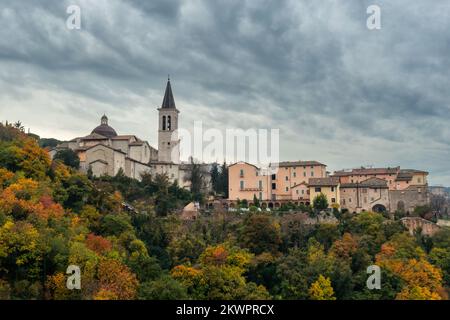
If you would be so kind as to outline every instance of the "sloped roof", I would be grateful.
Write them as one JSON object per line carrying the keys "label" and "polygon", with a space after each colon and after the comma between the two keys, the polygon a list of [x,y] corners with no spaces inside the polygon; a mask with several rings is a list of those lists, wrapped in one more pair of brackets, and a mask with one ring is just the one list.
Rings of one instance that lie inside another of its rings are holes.
{"label": "sloped roof", "polygon": [[169,78],[166,87],[165,93],[163,101],[161,108],[171,108],[176,109],[176,107],[172,91],[171,86],[170,80]]}
{"label": "sloped roof", "polygon": [[359,183],[349,183],[341,184],[340,188],[354,188],[358,187],[367,188],[388,188],[387,181],[383,179],[373,177],[363,181]]}
{"label": "sloped roof", "polygon": [[[291,167],[310,166],[327,166],[317,161],[282,161],[284,162],[279,162],[278,165],[278,167]],[[278,164],[273,164],[273,165],[277,165]]]}
{"label": "sloped roof", "polygon": [[348,171],[344,170],[335,171],[333,175],[336,176],[341,176],[362,175],[367,175],[386,174],[396,174],[400,171],[400,167],[396,167],[392,168],[391,167],[383,168],[368,168],[360,167],[362,168],[353,169]]}
{"label": "sloped roof", "polygon": [[339,178],[335,177],[328,177],[324,178],[310,178],[309,181],[308,185],[314,187],[327,186],[338,186],[339,184]]}

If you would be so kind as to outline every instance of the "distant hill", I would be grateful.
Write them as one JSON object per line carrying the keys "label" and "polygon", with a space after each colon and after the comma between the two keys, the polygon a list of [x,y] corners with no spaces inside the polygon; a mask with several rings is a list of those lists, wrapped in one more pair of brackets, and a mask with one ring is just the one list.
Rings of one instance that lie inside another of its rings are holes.
{"label": "distant hill", "polygon": [[59,144],[63,142],[63,141],[58,140],[53,138],[43,138],[38,140],[40,148],[53,148],[57,146]]}

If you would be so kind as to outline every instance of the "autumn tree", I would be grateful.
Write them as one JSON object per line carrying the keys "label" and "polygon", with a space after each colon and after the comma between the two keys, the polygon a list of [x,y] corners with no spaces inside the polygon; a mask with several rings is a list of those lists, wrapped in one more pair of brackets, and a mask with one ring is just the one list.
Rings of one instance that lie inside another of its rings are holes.
{"label": "autumn tree", "polygon": [[252,252],[256,254],[260,254],[264,252],[269,252],[276,253],[280,247],[281,241],[280,224],[267,214],[250,214],[245,220],[243,226],[241,237],[241,242],[244,247],[249,249]]}
{"label": "autumn tree", "polygon": [[334,295],[334,291],[329,278],[325,278],[321,274],[318,279],[311,285],[308,291],[311,299],[314,300],[336,300],[336,297]]}

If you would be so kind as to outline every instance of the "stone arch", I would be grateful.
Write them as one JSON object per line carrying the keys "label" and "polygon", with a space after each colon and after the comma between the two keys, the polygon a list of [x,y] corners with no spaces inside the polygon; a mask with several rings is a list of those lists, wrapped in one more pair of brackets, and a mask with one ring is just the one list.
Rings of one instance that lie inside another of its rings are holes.
{"label": "stone arch", "polygon": [[386,207],[384,205],[380,204],[377,204],[373,206],[372,209],[373,212],[382,213],[387,211]]}
{"label": "stone arch", "polygon": [[271,210],[272,209],[274,208],[274,204],[271,202],[269,202],[268,206]]}
{"label": "stone arch", "polygon": [[275,203],[275,208],[280,208],[280,203],[278,202]]}

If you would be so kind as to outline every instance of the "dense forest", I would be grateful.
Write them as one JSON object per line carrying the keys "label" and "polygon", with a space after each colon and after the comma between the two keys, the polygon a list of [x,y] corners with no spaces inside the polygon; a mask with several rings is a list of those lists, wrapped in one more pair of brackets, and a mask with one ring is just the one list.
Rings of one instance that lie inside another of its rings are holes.
{"label": "dense forest", "polygon": [[[356,215],[335,211],[335,222],[310,223],[315,212],[306,207],[303,214],[296,210],[266,212],[256,209],[230,212],[219,209],[207,211],[195,220],[181,220],[178,210],[198,196],[173,184],[163,175],[145,175],[141,181],[129,179],[120,173],[116,176],[96,178],[80,173],[62,159],[51,160],[34,136],[26,135],[20,128],[0,124],[0,299],[312,299],[319,300],[354,299],[447,299],[450,286],[450,229],[443,228],[432,237],[409,235],[399,221],[377,213],[367,212]],[[69,265],[78,265],[81,271],[81,290],[69,290],[66,285],[67,277],[66,270]],[[381,289],[368,290],[366,284],[370,264],[381,267]],[[226,185],[216,179],[214,183]]]}

